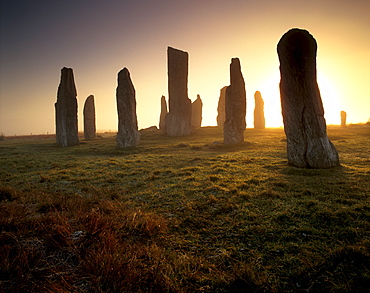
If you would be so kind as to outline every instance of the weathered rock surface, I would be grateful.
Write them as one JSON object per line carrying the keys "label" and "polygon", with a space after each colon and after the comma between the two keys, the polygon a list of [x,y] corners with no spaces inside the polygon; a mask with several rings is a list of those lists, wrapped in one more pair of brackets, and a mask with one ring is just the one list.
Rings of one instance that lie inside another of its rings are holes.
{"label": "weathered rock surface", "polygon": [[225,120],[225,105],[226,93],[227,85],[220,90],[220,95],[218,103],[217,112],[218,114],[216,120],[217,118],[217,126],[222,127],[224,126]]}
{"label": "weathered rock surface", "polygon": [[96,137],[96,126],[95,109],[94,96],[90,94],[85,101],[83,112],[84,120],[84,137],[87,141]]}
{"label": "weathered rock surface", "polygon": [[56,142],[59,146],[66,147],[75,145],[79,144],[78,133],[78,123],[77,112],[78,106],[76,97],[77,93],[74,80],[73,69],[64,67],[61,71],[61,77],[60,82],[57,93],[57,102],[55,103],[56,121]]}
{"label": "weathered rock surface", "polygon": [[194,129],[201,128],[202,118],[202,112],[203,104],[199,94],[198,93],[197,98],[192,104],[192,126]]}
{"label": "weathered rock surface", "polygon": [[162,95],[161,100],[161,110],[160,114],[159,129],[165,131],[166,122],[165,120],[168,113],[167,107],[167,103],[164,95],[163,97]]}
{"label": "weathered rock surface", "polygon": [[125,68],[118,73],[118,85],[116,90],[116,94],[118,115],[118,131],[116,140],[117,142],[117,146],[121,148],[131,147],[135,147],[139,144],[140,136],[138,129],[137,117],[136,112],[136,95],[134,87],[130,77],[130,74],[127,68]]}
{"label": "weathered rock surface", "polygon": [[239,143],[244,141],[244,132],[246,128],[246,96],[245,85],[243,77],[241,70],[240,62],[238,58],[232,58],[232,61],[230,65],[230,86],[228,86],[226,90],[225,109],[224,137],[224,144],[234,144]]}
{"label": "weathered rock surface", "polygon": [[347,114],[345,111],[341,111],[340,113],[341,117],[341,126],[344,126],[342,127],[346,126],[346,122]]}
{"label": "weathered rock surface", "polygon": [[327,168],[339,165],[339,156],[334,146],[327,137],[323,106],[319,89],[317,82],[316,59],[317,46],[316,41],[307,30],[293,29],[283,35],[277,46],[278,57],[279,55],[281,77],[280,86],[281,103],[285,133],[287,137],[287,149],[288,163],[301,168]]}
{"label": "weathered rock surface", "polygon": [[191,101],[188,97],[188,90],[187,86],[188,80],[188,53],[183,51],[168,47],[167,53],[168,61],[168,79],[169,101],[169,112],[166,116],[166,133],[171,136],[180,136],[189,135],[191,132],[191,120],[192,112]]}
{"label": "weathered rock surface", "polygon": [[258,91],[256,91],[254,95],[255,104],[254,115],[254,128],[257,129],[265,129],[265,123],[264,106],[264,102],[262,98],[261,93]]}

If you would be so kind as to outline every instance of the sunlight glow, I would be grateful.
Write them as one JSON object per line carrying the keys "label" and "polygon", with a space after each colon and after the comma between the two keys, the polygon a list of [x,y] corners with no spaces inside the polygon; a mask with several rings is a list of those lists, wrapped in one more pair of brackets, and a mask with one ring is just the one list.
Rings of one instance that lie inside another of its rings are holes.
{"label": "sunlight glow", "polygon": [[325,112],[324,116],[326,120],[326,124],[340,124],[340,113],[341,109],[340,100],[340,96],[333,82],[325,75],[321,72],[318,72],[318,83]]}
{"label": "sunlight glow", "polygon": [[[283,126],[283,123],[281,111],[280,95],[279,88],[280,77],[278,72],[274,72],[276,73],[270,75],[270,76],[259,83],[257,88],[261,93],[262,97],[264,101],[265,113],[266,127],[279,127]],[[253,119],[254,101],[254,91],[252,97],[253,99],[253,103],[250,103],[251,112],[250,115]],[[253,127],[253,120],[249,123],[249,127]]]}
{"label": "sunlight glow", "polygon": [[[273,73],[271,76],[259,83],[257,88],[261,93],[265,103],[265,109],[266,127],[279,127],[283,126],[281,111],[281,107],[279,87],[280,77],[278,73]],[[324,116],[327,124],[340,124],[341,99],[337,89],[331,79],[322,73],[318,71],[318,83],[324,108],[325,114]],[[248,127],[253,127],[253,118],[254,102],[253,97],[254,93],[250,92],[247,98],[249,98],[247,121]]]}

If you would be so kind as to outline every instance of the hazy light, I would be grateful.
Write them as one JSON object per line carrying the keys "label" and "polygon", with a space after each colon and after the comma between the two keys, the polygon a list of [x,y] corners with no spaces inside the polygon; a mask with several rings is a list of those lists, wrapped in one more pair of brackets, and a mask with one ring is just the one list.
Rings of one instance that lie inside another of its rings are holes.
{"label": "hazy light", "polygon": [[[370,61],[369,16],[370,1],[351,1],[340,0],[335,2],[314,0],[309,2],[287,1],[173,1],[153,1],[118,1],[92,2],[87,5],[76,5],[72,0],[59,7],[55,3],[27,5],[13,1],[5,2],[1,19],[0,65],[0,130],[4,135],[55,132],[55,121],[54,106],[61,68],[66,66],[74,69],[75,81],[77,87],[79,108],[79,131],[83,130],[82,108],[86,97],[91,94],[95,95],[96,111],[96,125],[98,130],[117,130],[117,110],[115,96],[117,73],[124,67],[129,68],[136,91],[139,129],[159,124],[160,98],[163,94],[168,99],[166,52],[167,45],[189,52],[189,97],[193,102],[199,93],[203,103],[203,126],[216,125],[217,105],[221,87],[229,85],[229,66],[231,58],[236,57],[240,59],[246,86],[247,102],[247,127],[253,127],[254,93],[260,91],[265,103],[266,127],[282,126],[280,98],[278,85],[280,77],[276,46],[281,36],[292,27],[306,28],[315,38],[318,44],[317,61],[318,81],[324,106],[327,124],[340,124],[340,110],[347,111],[347,123],[365,122],[370,118],[369,107],[370,88],[369,75]],[[69,15],[67,24],[64,15]]]}
{"label": "hazy light", "polygon": [[340,124],[340,116],[341,106],[340,108],[341,100],[338,91],[333,82],[326,76],[322,72],[318,72],[317,78],[325,113],[324,116],[326,120],[326,124]]}

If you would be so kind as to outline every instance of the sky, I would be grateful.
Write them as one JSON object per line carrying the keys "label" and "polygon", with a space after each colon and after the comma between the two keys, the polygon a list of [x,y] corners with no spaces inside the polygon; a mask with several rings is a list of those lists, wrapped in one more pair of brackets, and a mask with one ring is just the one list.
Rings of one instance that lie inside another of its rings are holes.
{"label": "sky", "polygon": [[0,132],[9,136],[14,135],[55,133],[55,112],[54,107],[62,67],[73,68],[77,93],[79,130],[83,131],[83,106],[86,98],[92,94],[95,98],[97,131],[116,131],[118,122],[116,100],[117,73],[125,67],[129,69],[136,92],[138,126],[142,128],[158,125],[160,113],[160,99],[163,94],[168,99],[167,76],[167,46],[189,52],[188,96],[194,102],[198,93],[203,101],[203,126],[216,125],[217,105],[221,88],[230,84],[229,66],[232,58],[239,57],[246,86],[247,100],[247,127],[253,127],[254,93],[260,91],[265,102],[266,127],[278,127],[283,125],[278,84],[280,79],[279,64],[276,47],[282,35],[292,28],[307,29],[318,42],[317,63],[318,81],[325,110],[326,124],[340,124],[340,110],[347,111],[347,123],[366,123],[370,117],[370,1],[366,0],[249,0],[104,0],[0,0]]}

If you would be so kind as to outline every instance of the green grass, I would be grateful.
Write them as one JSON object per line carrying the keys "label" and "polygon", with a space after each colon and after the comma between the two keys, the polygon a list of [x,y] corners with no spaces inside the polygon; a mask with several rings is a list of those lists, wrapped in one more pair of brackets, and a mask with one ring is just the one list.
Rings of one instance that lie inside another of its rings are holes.
{"label": "green grass", "polygon": [[282,129],[246,130],[244,143],[237,145],[222,145],[222,131],[217,128],[203,128],[188,137],[168,137],[155,130],[142,131],[141,143],[137,148],[117,149],[114,137],[103,137],[90,141],[82,140],[80,146],[65,148],[57,147],[53,139],[27,139],[5,140],[0,142],[0,226],[2,231],[0,241],[0,288],[7,292],[365,292],[370,285],[370,126],[329,127],[328,132],[340,155],[341,167],[329,169],[298,169],[287,164],[285,135]]}

